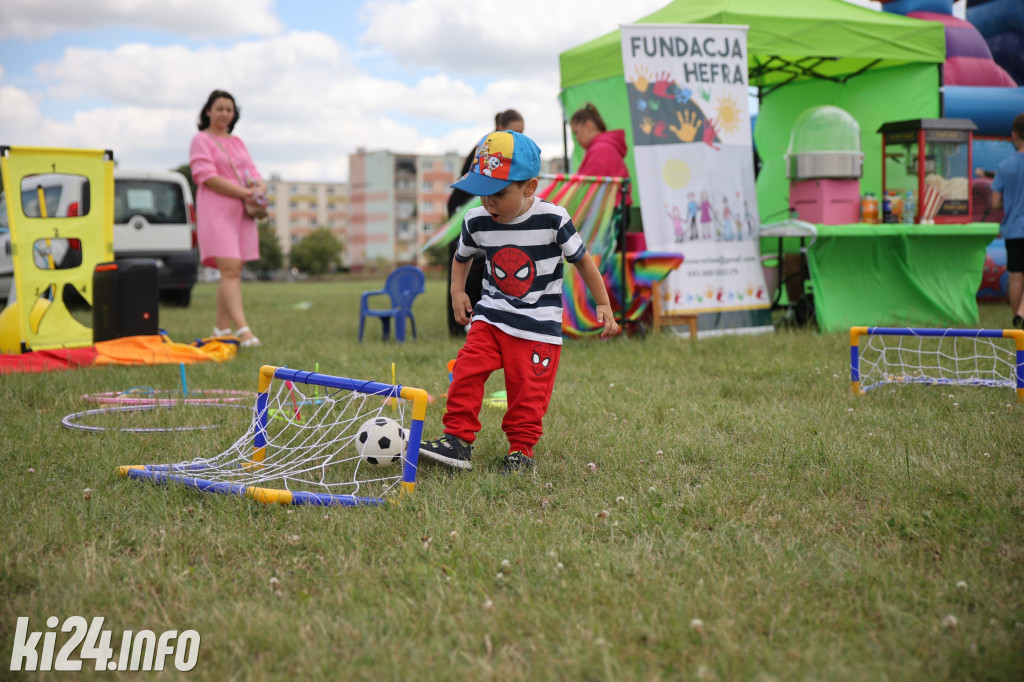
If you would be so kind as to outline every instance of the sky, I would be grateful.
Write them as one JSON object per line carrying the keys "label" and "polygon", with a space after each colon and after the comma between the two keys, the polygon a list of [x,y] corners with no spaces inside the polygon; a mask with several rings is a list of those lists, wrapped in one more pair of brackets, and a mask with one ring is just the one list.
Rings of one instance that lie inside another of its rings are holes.
{"label": "sky", "polygon": [[[234,132],[244,140],[262,174],[298,181],[346,181],[349,155],[358,148],[406,153],[466,153],[493,125],[495,113],[510,107],[520,111],[544,158],[560,158],[564,144],[560,103],[558,54],[666,6],[664,0],[257,0],[0,0],[0,144],[113,150],[119,168],[162,170],[185,164],[200,109],[213,88],[232,92],[242,115]],[[878,9],[877,1],[845,0]]]}

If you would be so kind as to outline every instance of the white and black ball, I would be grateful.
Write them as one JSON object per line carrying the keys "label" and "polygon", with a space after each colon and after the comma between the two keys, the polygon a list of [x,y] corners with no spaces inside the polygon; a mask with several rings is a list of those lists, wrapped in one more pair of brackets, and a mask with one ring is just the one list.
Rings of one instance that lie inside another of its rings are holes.
{"label": "white and black ball", "polygon": [[356,446],[357,452],[369,465],[383,467],[398,463],[406,449],[408,441],[408,432],[395,420],[384,417],[375,417],[364,422],[358,431],[356,438]]}

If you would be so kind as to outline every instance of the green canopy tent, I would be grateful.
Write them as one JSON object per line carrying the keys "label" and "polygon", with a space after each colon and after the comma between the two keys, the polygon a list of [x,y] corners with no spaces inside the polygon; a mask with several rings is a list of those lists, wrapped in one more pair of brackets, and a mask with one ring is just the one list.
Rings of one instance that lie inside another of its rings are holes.
{"label": "green canopy tent", "polygon": [[[748,68],[750,85],[760,87],[760,108],[754,140],[763,165],[757,180],[759,211],[763,222],[784,218],[788,208],[788,190],[783,157],[787,149],[792,125],[797,116],[811,106],[830,104],[847,110],[859,122],[865,159],[862,191],[881,192],[881,140],[876,131],[882,122],[940,116],[939,67],[945,60],[945,41],[943,25],[857,7],[841,0],[678,0],[634,23],[677,24],[699,23],[748,25]],[[619,30],[614,31],[560,54],[561,86],[560,100],[567,116],[589,101],[596,104],[609,128],[624,128],[631,151],[632,140],[625,80],[633,76],[623,73]],[[575,166],[582,159],[582,150],[574,150]],[[626,161],[633,173],[631,152]]]}

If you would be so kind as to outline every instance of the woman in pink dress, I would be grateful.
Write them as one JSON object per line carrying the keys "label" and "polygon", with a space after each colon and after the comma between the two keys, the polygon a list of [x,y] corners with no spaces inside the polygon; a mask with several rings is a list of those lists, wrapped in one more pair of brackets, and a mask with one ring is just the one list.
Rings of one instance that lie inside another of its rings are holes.
{"label": "woman in pink dress", "polygon": [[201,264],[219,269],[221,275],[216,298],[217,303],[214,336],[231,334],[232,323],[243,347],[257,346],[261,343],[247,324],[242,303],[241,278],[244,261],[259,260],[258,232],[255,221],[247,215],[244,205],[245,200],[264,201],[266,187],[242,140],[231,133],[239,119],[239,111],[231,94],[221,90],[213,90],[201,111],[198,123],[199,132],[192,139],[189,153],[191,173],[197,187],[197,233]]}

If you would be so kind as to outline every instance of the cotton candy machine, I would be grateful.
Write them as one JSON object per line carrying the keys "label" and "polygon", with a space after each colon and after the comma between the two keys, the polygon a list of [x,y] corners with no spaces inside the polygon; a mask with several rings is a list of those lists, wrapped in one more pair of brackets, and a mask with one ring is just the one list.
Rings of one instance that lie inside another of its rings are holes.
{"label": "cotton candy machine", "polygon": [[823,224],[845,224],[858,222],[860,215],[860,191],[859,180],[862,174],[863,160],[860,143],[860,126],[848,112],[835,106],[825,105],[807,109],[794,121],[788,149],[785,157],[787,177],[790,181],[790,206],[800,220]]}

